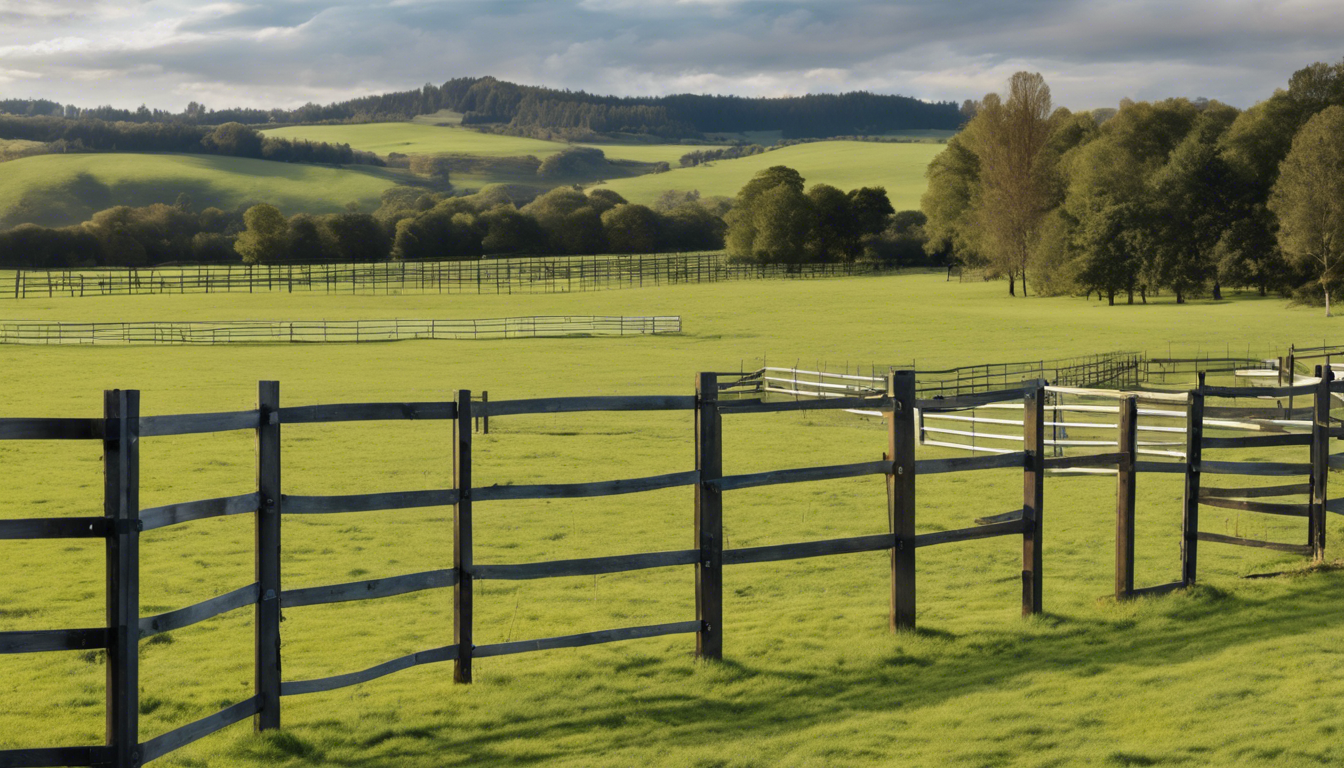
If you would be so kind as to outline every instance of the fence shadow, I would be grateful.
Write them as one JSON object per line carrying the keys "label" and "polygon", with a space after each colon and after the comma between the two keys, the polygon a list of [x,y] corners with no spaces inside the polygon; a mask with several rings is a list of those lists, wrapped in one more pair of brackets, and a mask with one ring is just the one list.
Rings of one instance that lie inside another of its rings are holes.
{"label": "fence shadow", "polygon": [[[694,678],[678,680],[679,692],[643,694],[634,702],[621,698],[575,710],[569,700],[552,699],[528,718],[502,717],[465,737],[460,725],[419,722],[394,726],[359,739],[343,740],[327,725],[298,726],[280,736],[248,736],[235,743],[234,752],[252,759],[287,759],[298,765],[337,765],[352,768],[381,768],[453,754],[452,765],[547,765],[589,754],[653,747],[669,752],[731,742],[740,732],[779,733],[821,727],[871,713],[919,710],[982,692],[1010,689],[1037,674],[1071,673],[1089,677],[1128,667],[1148,671],[1169,669],[1241,647],[1326,630],[1344,630],[1344,615],[1336,609],[1344,598],[1344,577],[1337,571],[1326,578],[1283,577],[1273,595],[1260,597],[1201,586],[1158,601],[1146,601],[1137,608],[1160,625],[1160,630],[1140,630],[1128,607],[1112,604],[1087,615],[1046,614],[1035,621],[980,630],[959,637],[927,631],[892,635],[888,654],[840,667],[780,668],[747,656],[709,663],[696,674],[713,678],[713,688]],[[613,730],[634,716],[663,726],[643,737]],[[655,676],[660,664],[677,664],[651,656],[634,656],[621,664]],[[394,741],[395,749],[386,753],[372,748]],[[722,695],[725,686],[739,694]]]}

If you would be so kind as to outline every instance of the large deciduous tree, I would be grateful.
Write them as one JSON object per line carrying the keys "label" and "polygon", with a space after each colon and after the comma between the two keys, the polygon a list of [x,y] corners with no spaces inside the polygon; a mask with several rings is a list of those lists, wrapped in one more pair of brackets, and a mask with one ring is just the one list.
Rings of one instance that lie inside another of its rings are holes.
{"label": "large deciduous tree", "polygon": [[1015,295],[1015,279],[1020,276],[1026,296],[1026,268],[1040,235],[1042,222],[1053,206],[1051,175],[1054,161],[1049,149],[1052,105],[1049,87],[1039,73],[1018,72],[1010,78],[1007,100],[993,93],[986,96],[975,118],[981,125],[973,144],[979,163],[981,194],[979,212],[987,253],[993,266],[1009,278],[1009,293]]}
{"label": "large deciduous tree", "polygon": [[274,206],[267,204],[261,204],[250,207],[244,214],[244,223],[246,228],[238,237],[235,243],[235,248],[245,264],[256,264],[275,263],[283,258],[287,244],[288,222],[282,213]]}
{"label": "large deciduous tree", "polygon": [[812,225],[812,208],[809,200],[804,194],[804,179],[797,171],[786,166],[773,166],[759,172],[739,190],[732,210],[727,217],[726,245],[730,255],[740,260],[764,262],[800,262],[806,258],[807,237]]}
{"label": "large deciduous tree", "polygon": [[1324,294],[1326,316],[1330,316],[1330,292],[1339,275],[1339,262],[1344,253],[1344,107],[1332,106],[1313,116],[1294,137],[1291,149],[1280,167],[1279,176],[1270,197],[1269,206],[1279,219],[1278,238],[1283,251],[1291,261],[1310,267]]}
{"label": "large deciduous tree", "polygon": [[949,139],[945,149],[934,158],[926,169],[927,187],[921,199],[921,209],[927,218],[925,226],[925,249],[928,254],[950,253],[954,262],[964,266],[979,266],[985,263],[977,217],[980,195],[980,162],[972,147],[973,137],[979,126],[973,121],[963,132]]}
{"label": "large deciduous tree", "polygon": [[1217,268],[1219,244],[1235,219],[1243,217],[1239,204],[1243,203],[1238,176],[1217,148],[1217,141],[1236,117],[1236,110],[1214,102],[1204,107],[1189,132],[1170,154],[1165,165],[1153,175],[1148,184],[1149,229],[1147,241],[1149,283],[1171,288],[1179,304],[1212,280],[1214,299],[1221,299]]}
{"label": "large deciduous tree", "polygon": [[656,252],[659,246],[661,225],[659,217],[653,210],[643,205],[622,203],[607,210],[601,214],[601,219],[609,246],[613,252],[643,254]]}

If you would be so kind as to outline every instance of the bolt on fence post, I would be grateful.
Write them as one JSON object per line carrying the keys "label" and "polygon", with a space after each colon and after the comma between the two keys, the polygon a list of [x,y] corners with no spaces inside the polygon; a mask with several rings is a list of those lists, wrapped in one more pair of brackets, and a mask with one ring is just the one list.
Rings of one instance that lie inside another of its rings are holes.
{"label": "bolt on fence post", "polygon": [[1137,438],[1137,397],[1127,396],[1120,403],[1118,448],[1121,456],[1118,463],[1117,484],[1117,514],[1115,580],[1115,594],[1117,599],[1123,599],[1130,596],[1134,589],[1134,577]]}
{"label": "bolt on fence post", "polygon": [[279,417],[279,381],[261,381],[258,385],[257,405],[259,420],[256,435],[258,506],[255,517],[255,545],[254,564],[259,596],[255,616],[255,692],[258,698],[258,711],[253,720],[254,731],[278,729],[280,725],[281,655],[280,623],[281,619],[281,509],[283,501],[281,490],[281,429]]}
{"label": "bolt on fence post", "polygon": [[1042,612],[1043,593],[1042,516],[1044,464],[1044,410],[1045,388],[1038,385],[1024,395],[1024,441],[1025,453],[1023,483],[1023,559],[1022,582],[1022,613],[1024,617]]}
{"label": "bolt on fence post", "polygon": [[695,535],[699,556],[695,568],[696,614],[701,626],[697,634],[696,657],[708,659],[721,659],[723,642],[722,619],[722,550],[722,494],[717,482],[722,476],[722,419],[719,411],[717,377],[714,373],[699,373],[696,384],[696,468],[699,473],[699,481],[695,487]]}
{"label": "bolt on fence post", "polygon": [[133,768],[140,765],[138,706],[139,636],[139,414],[140,392],[135,390],[106,390],[104,394],[104,505],[109,528],[106,544],[106,605],[107,627],[106,686],[106,744],[112,748],[112,765],[118,768]]}
{"label": "bolt on fence post", "polygon": [[1312,476],[1311,480],[1312,494],[1309,522],[1309,541],[1314,561],[1323,561],[1325,556],[1327,485],[1329,470],[1330,383],[1334,376],[1328,364],[1315,369],[1319,380],[1314,395],[1312,429],[1311,456]]}
{"label": "bolt on fence post", "polygon": [[914,371],[891,371],[887,378],[887,394],[893,407],[888,419],[887,457],[893,464],[887,476],[888,516],[893,539],[890,561],[891,567],[891,585],[889,627],[891,631],[916,629],[916,558],[915,535],[916,500],[916,427],[914,415],[916,403],[916,377]]}
{"label": "bolt on fence post", "polygon": [[470,390],[459,390],[457,394],[456,419],[456,446],[454,462],[454,476],[458,497],[454,512],[454,567],[457,572],[457,582],[454,588],[454,641],[457,646],[454,674],[455,683],[468,683],[472,682],[473,628],[473,585],[471,571],[473,565],[472,488],[472,406]]}
{"label": "bolt on fence post", "polygon": [[1202,445],[1205,374],[1201,371],[1198,375],[1198,388],[1190,392],[1187,415],[1187,433],[1183,524],[1182,569],[1182,582],[1188,587],[1196,582],[1199,518],[1200,468],[1202,457]]}

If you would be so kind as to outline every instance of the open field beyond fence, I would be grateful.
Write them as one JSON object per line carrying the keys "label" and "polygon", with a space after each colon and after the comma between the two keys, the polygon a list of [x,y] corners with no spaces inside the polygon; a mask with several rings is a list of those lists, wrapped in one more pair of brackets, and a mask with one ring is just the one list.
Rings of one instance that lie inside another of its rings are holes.
{"label": "open field beyond fence", "polygon": [[536,257],[458,261],[338,264],[220,265],[147,268],[107,268],[80,270],[28,270],[0,272],[0,299],[14,299],[135,295],[283,292],[365,295],[392,294],[469,294],[562,293],[763,279],[804,279],[864,275],[890,271],[874,264],[817,263],[793,264],[745,264],[731,262],[724,254],[718,252],[638,255]]}
{"label": "open field beyond fence", "polygon": [[680,317],[569,316],[472,319],[405,319],[365,320],[96,322],[0,321],[0,344],[51,345],[129,344],[200,345],[276,343],[364,343],[413,340],[452,340],[603,336],[630,336],[675,333],[682,331]]}

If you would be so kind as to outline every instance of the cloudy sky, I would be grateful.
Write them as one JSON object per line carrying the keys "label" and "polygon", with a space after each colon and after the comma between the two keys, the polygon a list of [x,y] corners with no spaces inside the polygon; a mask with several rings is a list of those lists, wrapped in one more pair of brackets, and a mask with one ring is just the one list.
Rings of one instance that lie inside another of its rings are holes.
{"label": "cloudy sky", "polygon": [[212,106],[287,106],[409,88],[458,76],[488,74],[520,82],[627,95],[698,92],[774,95],[861,89],[956,102],[1002,88],[1011,72],[1026,69],[1044,73],[1059,103],[1076,109],[1112,105],[1124,97],[1204,96],[1247,107],[1286,83],[1291,72],[1313,61],[1338,61],[1344,54],[1344,17],[1339,0],[282,0],[203,3],[165,0],[0,0],[0,97],[43,97],[84,106],[106,103],[180,110],[191,99]]}

